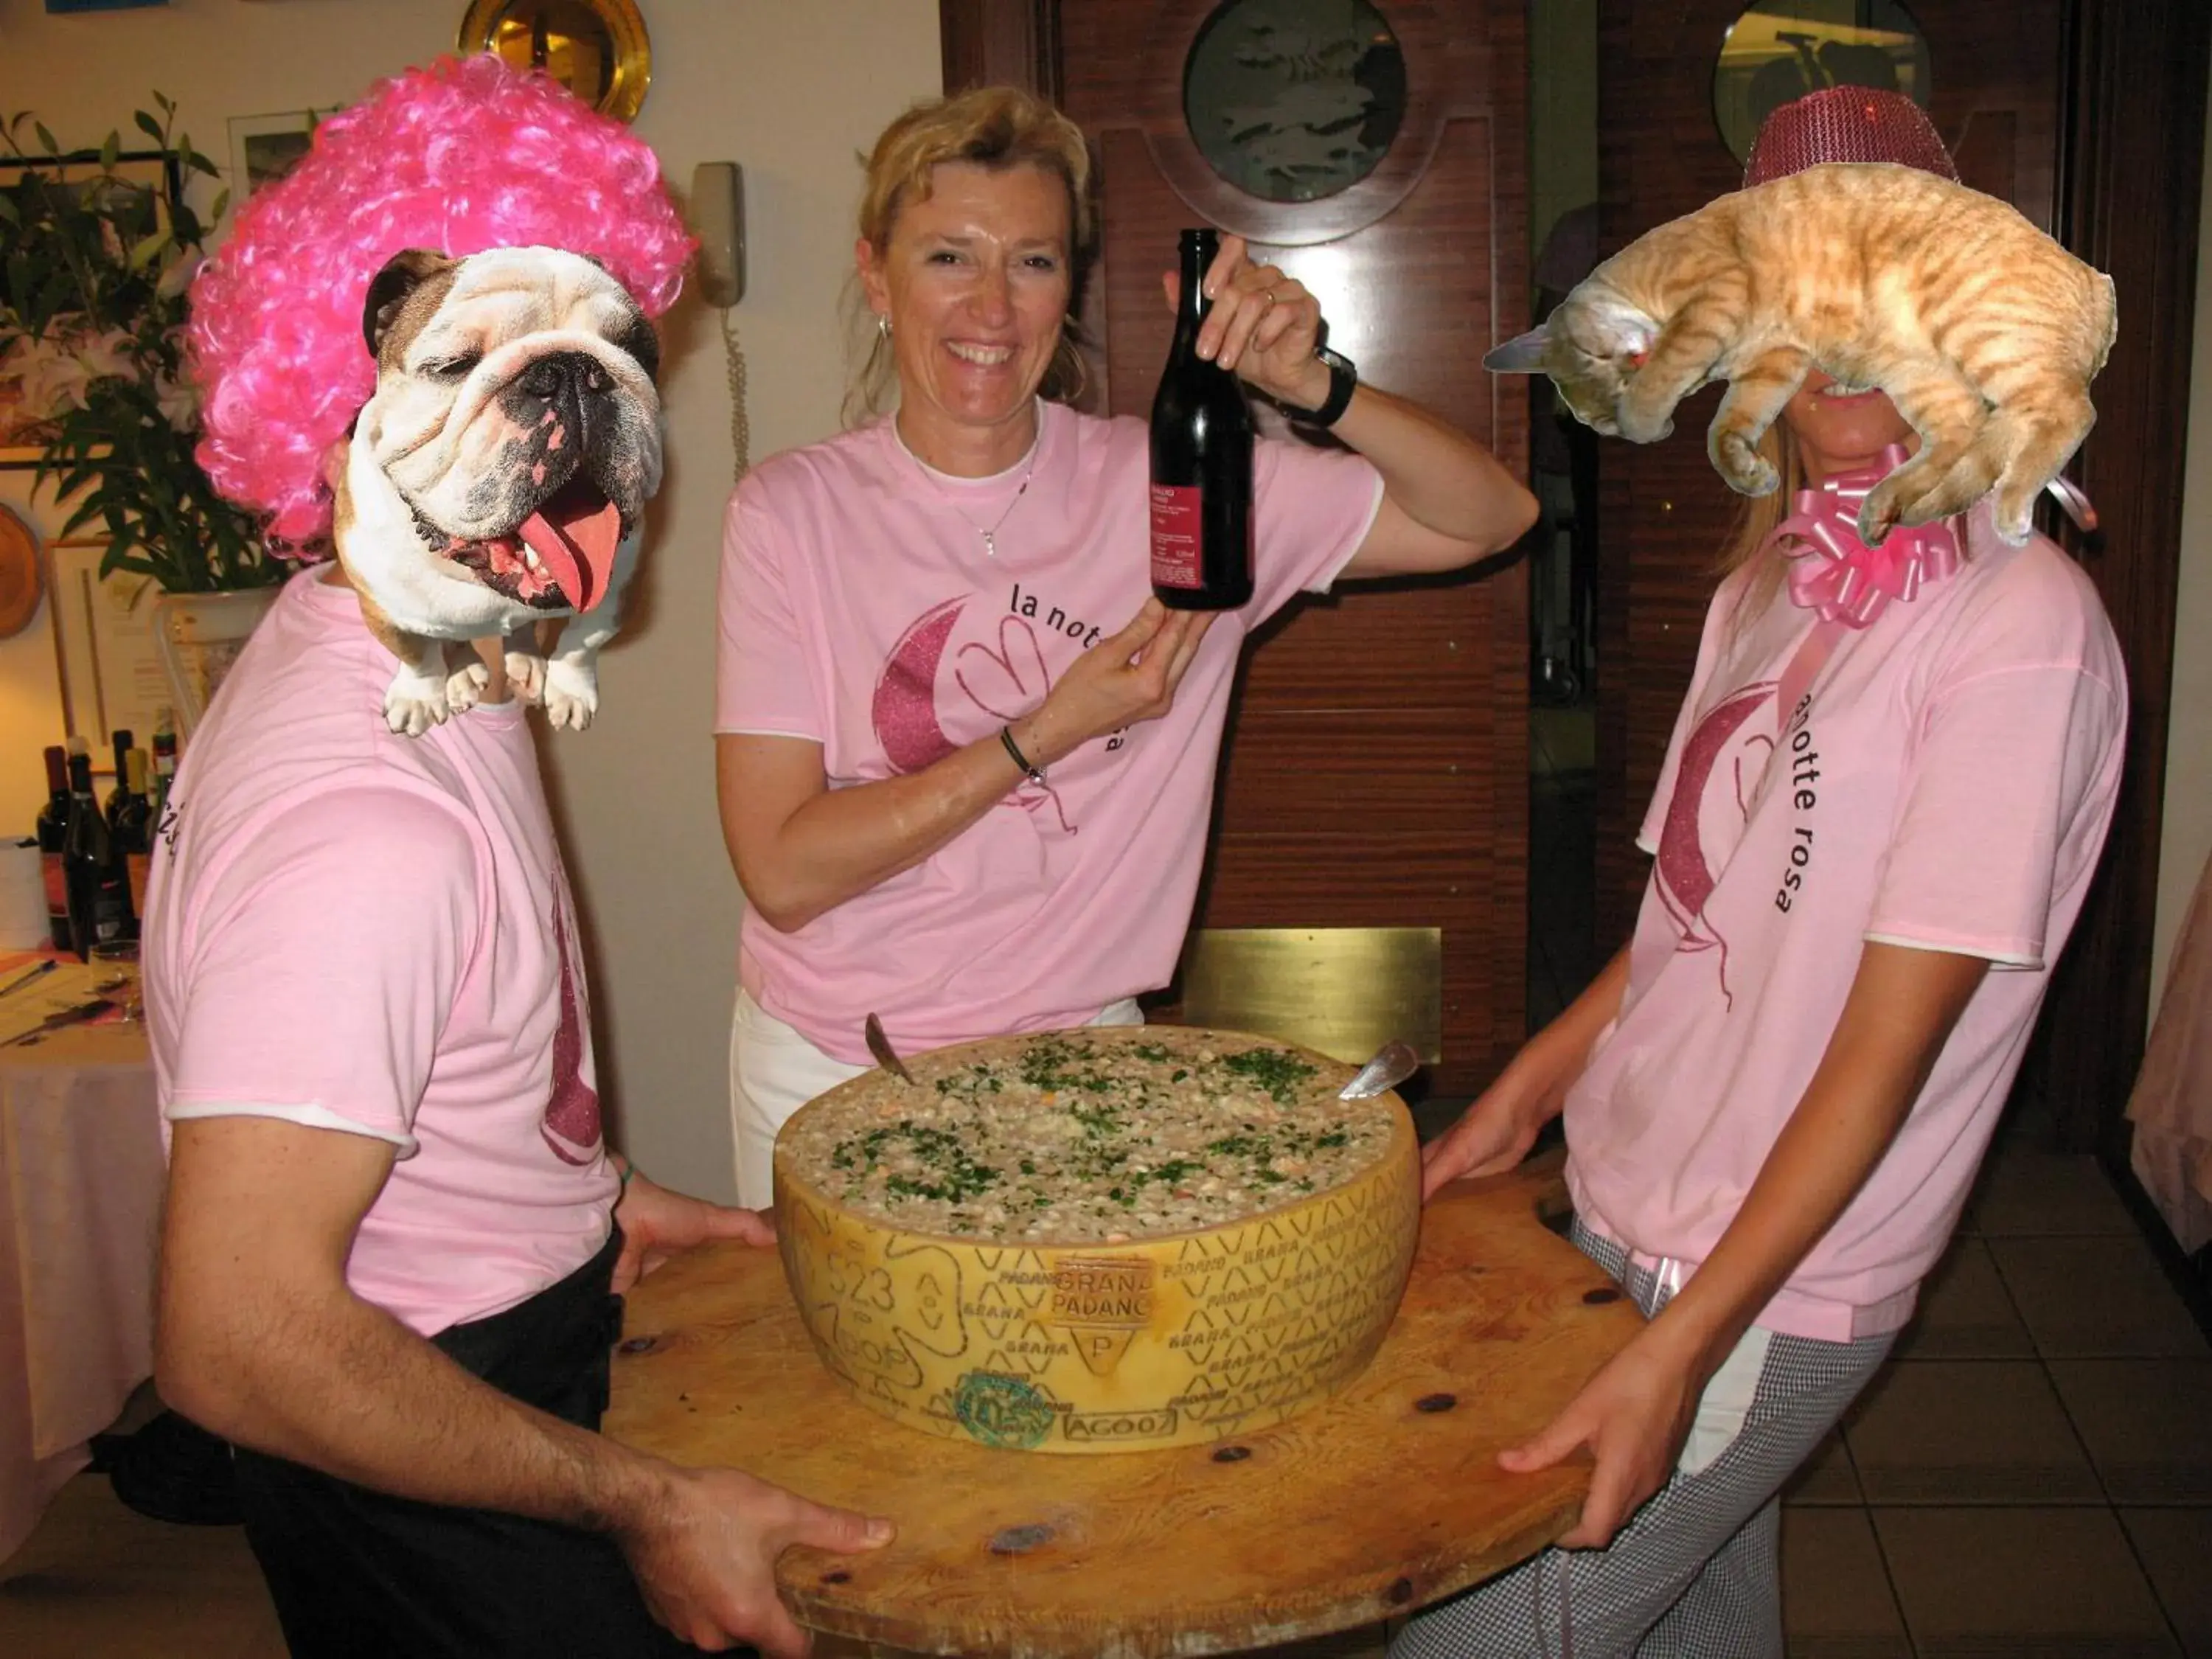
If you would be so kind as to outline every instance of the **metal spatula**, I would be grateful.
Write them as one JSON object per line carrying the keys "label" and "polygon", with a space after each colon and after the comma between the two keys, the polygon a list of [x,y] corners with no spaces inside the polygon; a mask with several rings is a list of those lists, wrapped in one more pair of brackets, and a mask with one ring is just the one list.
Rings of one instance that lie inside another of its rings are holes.
{"label": "metal spatula", "polygon": [[877,1015],[871,1012],[866,1017],[864,1028],[865,1041],[871,1054],[880,1066],[910,1085],[915,1080],[891,1045]]}
{"label": "metal spatula", "polygon": [[1420,1064],[1419,1054],[1403,1041],[1393,1041],[1377,1051],[1340,1093],[1340,1098],[1349,1101],[1371,1097],[1387,1091],[1410,1077]]}

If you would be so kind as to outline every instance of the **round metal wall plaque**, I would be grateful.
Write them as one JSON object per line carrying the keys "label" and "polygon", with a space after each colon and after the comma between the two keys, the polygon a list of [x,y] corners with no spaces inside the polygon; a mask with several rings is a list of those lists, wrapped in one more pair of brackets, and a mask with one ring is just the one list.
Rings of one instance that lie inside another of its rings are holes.
{"label": "round metal wall plaque", "polygon": [[633,0],[472,0],[459,31],[458,47],[464,53],[493,52],[516,69],[540,68],[600,112],[626,122],[636,116],[650,81],[650,47],[645,24]]}
{"label": "round metal wall plaque", "polygon": [[1383,159],[1406,117],[1406,66],[1397,39],[1382,14],[1367,0],[1226,0],[1204,21],[1183,68],[1184,118],[1190,137],[1215,173],[1246,193],[1270,202],[1302,203],[1335,194],[1365,179]]}

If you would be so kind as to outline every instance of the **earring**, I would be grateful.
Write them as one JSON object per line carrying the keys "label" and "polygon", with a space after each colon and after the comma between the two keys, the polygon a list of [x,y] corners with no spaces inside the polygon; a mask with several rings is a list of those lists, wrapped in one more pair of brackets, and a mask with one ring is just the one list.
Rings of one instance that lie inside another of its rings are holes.
{"label": "earring", "polygon": [[878,313],[876,319],[879,338],[887,342],[890,337],[892,330],[890,319],[886,313]]}

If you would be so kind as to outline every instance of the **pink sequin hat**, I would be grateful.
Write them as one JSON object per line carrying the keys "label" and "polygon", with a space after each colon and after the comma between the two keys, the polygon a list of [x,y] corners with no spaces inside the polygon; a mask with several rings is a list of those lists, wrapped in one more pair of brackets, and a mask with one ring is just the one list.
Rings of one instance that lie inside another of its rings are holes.
{"label": "pink sequin hat", "polygon": [[1929,119],[1916,103],[1899,93],[1844,84],[1815,92],[1775,110],[1763,123],[1748,158],[1743,184],[1748,189],[1826,163],[1893,163],[1913,167],[1957,182],[1959,177],[1954,163]]}

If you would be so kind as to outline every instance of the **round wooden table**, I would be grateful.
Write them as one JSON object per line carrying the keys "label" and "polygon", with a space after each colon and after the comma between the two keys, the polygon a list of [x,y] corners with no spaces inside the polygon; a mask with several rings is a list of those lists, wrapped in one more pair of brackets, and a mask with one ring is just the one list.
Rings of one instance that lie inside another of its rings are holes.
{"label": "round wooden table", "polygon": [[1016,1659],[1154,1659],[1237,1651],[1369,1625],[1447,1596],[1525,1559],[1568,1529],[1588,1485],[1586,1462],[1521,1477],[1498,1469],[1496,1452],[1537,1431],[1642,1324],[1640,1316],[1603,1273],[1539,1219],[1556,1179],[1527,1170],[1448,1189],[1428,1206],[1405,1301],[1375,1362],[1339,1396],[1282,1425],[1209,1446],[1089,1457],[996,1450],[908,1430],[860,1404],[825,1370],[806,1338],[774,1252],[716,1244],[672,1261],[632,1291],[605,1429],[614,1438],[687,1465],[733,1465],[817,1499],[894,1517],[900,1533],[884,1550],[853,1558],[794,1547],[777,1567],[784,1600],[804,1625],[911,1653]]}

